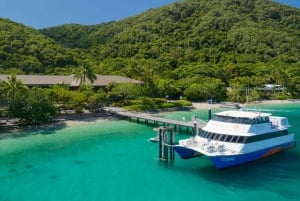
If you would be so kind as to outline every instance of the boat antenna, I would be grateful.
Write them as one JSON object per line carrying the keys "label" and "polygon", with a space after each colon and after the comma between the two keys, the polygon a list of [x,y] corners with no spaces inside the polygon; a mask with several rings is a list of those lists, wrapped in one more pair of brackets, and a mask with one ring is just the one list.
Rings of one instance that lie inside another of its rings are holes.
{"label": "boat antenna", "polygon": [[240,108],[240,110],[246,110],[247,105],[249,100],[249,77],[248,80],[246,91],[246,101]]}

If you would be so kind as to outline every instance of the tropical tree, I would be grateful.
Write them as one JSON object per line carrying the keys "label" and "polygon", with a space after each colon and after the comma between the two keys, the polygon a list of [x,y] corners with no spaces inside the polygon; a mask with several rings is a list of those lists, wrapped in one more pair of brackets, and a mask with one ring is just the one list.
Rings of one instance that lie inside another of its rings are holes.
{"label": "tropical tree", "polygon": [[219,100],[223,100],[225,97],[225,85],[220,79],[206,78],[202,78],[200,83],[194,83],[189,86],[184,92],[185,97],[189,100],[194,101],[205,101],[210,98],[213,98]]}
{"label": "tropical tree", "polygon": [[102,90],[97,91],[99,92],[92,94],[94,95],[89,96],[87,101],[87,105],[90,111],[95,113],[99,112],[99,111],[108,101],[107,94]]}
{"label": "tropical tree", "polygon": [[5,97],[8,110],[8,115],[10,115],[11,111],[11,103],[14,98],[16,94],[16,93],[20,92],[24,94],[28,89],[26,85],[24,85],[22,81],[17,79],[16,75],[14,74],[13,74],[9,77],[7,77],[7,81],[5,81],[1,82],[0,87],[1,85],[1,94],[2,92],[4,97]]}
{"label": "tropical tree", "polygon": [[155,80],[156,82],[157,89],[159,93],[160,98],[161,97],[170,96],[172,98],[177,98],[179,96],[180,90],[178,86],[176,86],[175,81],[176,80],[170,79],[160,79],[158,78]]}
{"label": "tropical tree", "polygon": [[22,81],[17,79],[15,74],[13,74],[9,77],[7,77],[7,81],[2,82],[1,84],[1,88],[2,90],[5,94],[7,99],[13,98],[17,91],[24,91],[28,89],[26,85],[24,85]]}
{"label": "tropical tree", "polygon": [[108,96],[113,99],[120,101],[124,101],[136,98],[137,97],[142,96],[144,95],[142,87],[137,85],[133,83],[118,83],[108,94]]}
{"label": "tropical tree", "polygon": [[92,84],[97,78],[96,74],[94,73],[89,64],[85,63],[83,65],[76,70],[74,76],[77,81],[79,81],[79,85],[86,84],[86,80],[88,79]]}
{"label": "tropical tree", "polygon": [[64,111],[66,112],[67,110],[72,108],[71,105],[72,94],[70,90],[64,85],[55,85],[50,88],[45,90],[49,98],[54,104],[57,108],[58,112]]}
{"label": "tropical tree", "polygon": [[86,103],[86,98],[85,94],[81,91],[72,91],[71,94],[72,95],[70,101],[72,110],[73,108],[77,114],[81,114],[83,113],[84,105],[85,101]]}
{"label": "tropical tree", "polygon": [[39,88],[33,88],[29,90],[27,94],[22,93],[21,91],[17,91],[14,96],[11,100],[10,107],[10,112],[12,116],[20,119],[26,124],[33,125],[37,125],[45,123],[52,119],[55,114],[56,114],[56,110],[54,105],[52,101],[51,102],[44,90]]}

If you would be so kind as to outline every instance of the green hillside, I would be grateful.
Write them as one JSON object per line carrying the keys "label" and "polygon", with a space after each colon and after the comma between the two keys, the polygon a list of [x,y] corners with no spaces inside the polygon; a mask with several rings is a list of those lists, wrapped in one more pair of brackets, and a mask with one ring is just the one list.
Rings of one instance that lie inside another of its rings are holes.
{"label": "green hillside", "polygon": [[[259,87],[266,83],[274,83],[283,85],[290,97],[297,97],[300,93],[300,30],[300,10],[266,0],[183,0],[183,1],[156,9],[152,9],[139,15],[119,21],[87,26],[72,24],[49,28],[37,31],[21,25],[5,20],[0,20],[1,32],[3,27],[12,26],[0,37],[0,68],[5,69],[15,67],[20,68],[27,73],[63,73],[65,68],[78,66],[79,61],[88,60],[94,71],[99,74],[119,74],[143,80],[148,88],[153,90],[150,94],[163,97],[165,93],[177,96],[184,94],[194,84],[200,84],[207,89],[212,88],[202,99],[209,97],[212,93],[216,93],[216,86],[221,87],[244,88],[248,86],[252,88]],[[32,51],[28,41],[32,40],[36,51]],[[217,98],[222,100],[225,95],[221,93]],[[13,41],[6,41],[6,36],[12,37]],[[14,42],[13,48],[8,48],[12,42]],[[23,60],[32,62],[24,64]],[[197,90],[200,86],[194,86]]]}
{"label": "green hillside", "polygon": [[0,19],[0,73],[3,73],[11,71],[15,71],[21,73],[31,74],[46,73],[57,67],[65,67],[69,66],[76,65],[76,61],[78,56],[74,50],[68,50],[58,43],[42,34],[37,30],[30,28],[18,23],[13,22],[7,19]]}

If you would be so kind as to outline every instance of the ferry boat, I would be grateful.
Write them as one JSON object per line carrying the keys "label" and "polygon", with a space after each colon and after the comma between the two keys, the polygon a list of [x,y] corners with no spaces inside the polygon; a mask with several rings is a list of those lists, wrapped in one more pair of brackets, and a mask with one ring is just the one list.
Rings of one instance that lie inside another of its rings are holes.
{"label": "ferry boat", "polygon": [[202,156],[206,156],[209,157],[216,168],[224,168],[245,163],[269,156],[296,146],[296,142],[294,134],[288,132],[289,125],[286,117],[273,116],[269,113],[263,113],[254,111],[238,110],[231,110],[215,113],[213,118],[198,132],[193,136],[188,139],[179,140],[179,144],[174,147],[175,151],[179,154],[181,158],[185,159]]}

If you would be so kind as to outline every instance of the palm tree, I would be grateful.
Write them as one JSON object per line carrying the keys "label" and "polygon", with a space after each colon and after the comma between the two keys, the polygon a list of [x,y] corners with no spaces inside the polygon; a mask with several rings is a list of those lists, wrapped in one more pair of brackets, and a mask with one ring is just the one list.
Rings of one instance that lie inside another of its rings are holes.
{"label": "palm tree", "polygon": [[14,97],[17,91],[24,91],[28,89],[26,85],[20,80],[17,79],[15,74],[13,74],[9,77],[7,77],[7,81],[2,82],[1,85],[2,90],[5,94],[8,101]]}
{"label": "palm tree", "polygon": [[28,89],[26,85],[24,85],[22,81],[17,79],[15,74],[13,74],[9,77],[7,77],[7,81],[5,81],[1,82],[1,91],[6,94],[3,95],[6,96],[8,110],[10,110],[10,106],[11,102],[14,98],[16,94],[18,91],[23,92],[24,92]]}
{"label": "palm tree", "polygon": [[86,79],[88,79],[91,83],[95,83],[94,82],[97,78],[96,74],[93,71],[90,66],[91,65],[89,65],[85,63],[86,64],[83,64],[80,68],[76,70],[74,77],[78,82],[79,80],[79,84],[81,84],[79,85],[86,84]]}

